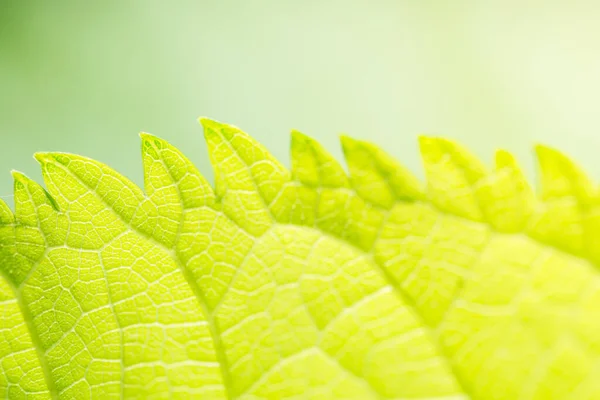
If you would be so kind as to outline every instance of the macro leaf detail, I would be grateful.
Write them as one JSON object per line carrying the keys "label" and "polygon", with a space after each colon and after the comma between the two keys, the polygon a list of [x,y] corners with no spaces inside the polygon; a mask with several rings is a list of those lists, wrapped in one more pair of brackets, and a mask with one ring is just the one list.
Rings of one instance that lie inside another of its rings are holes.
{"label": "macro leaf detail", "polygon": [[491,170],[461,146],[447,139],[420,138],[426,178],[424,185],[394,159],[372,143],[341,137],[349,173],[315,140],[295,130],[292,134],[290,171],[257,142],[236,127],[205,119],[201,120],[215,173],[214,189],[179,150],[157,137],[142,133],[144,191],[102,163],[80,156],[60,153],[38,153],[46,188],[15,171],[15,213],[0,201],[0,396],[13,399],[84,399],[88,398],[175,399],[199,398],[214,399],[600,399],[600,198],[596,185],[568,158],[554,149],[538,146],[541,192],[537,197],[509,152],[499,151]]}

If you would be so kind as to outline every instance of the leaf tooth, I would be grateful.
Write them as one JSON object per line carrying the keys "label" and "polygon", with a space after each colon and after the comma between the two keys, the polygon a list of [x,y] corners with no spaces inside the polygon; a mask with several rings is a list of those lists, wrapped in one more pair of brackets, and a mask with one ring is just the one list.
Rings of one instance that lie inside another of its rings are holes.
{"label": "leaf tooth", "polygon": [[501,149],[496,151],[494,159],[495,165],[495,173],[506,173],[512,175],[515,179],[515,184],[520,188],[522,185],[524,190],[525,189],[532,192],[532,188],[525,176],[522,169],[513,154],[505,150]]}
{"label": "leaf tooth", "polygon": [[342,134],[341,141],[343,150],[350,172],[352,185],[356,191],[362,198],[371,203],[389,209],[398,200],[411,200],[420,199],[423,195],[420,184],[414,175],[383,150],[371,142],[356,140]]}
{"label": "leaf tooth", "polygon": [[597,187],[576,163],[560,151],[544,145],[537,145],[536,152],[540,173],[540,179],[542,207],[537,209],[531,224],[530,232],[533,236],[576,254],[586,253],[594,259],[600,259],[600,204]]}
{"label": "leaf tooth", "polygon": [[[494,185],[497,192],[496,202],[504,200],[512,203],[507,208],[508,214],[505,219],[514,221],[512,230],[521,230],[528,221],[535,205],[536,198],[532,187],[513,154],[503,149],[496,151],[495,158]],[[508,225],[507,221],[496,221],[496,226],[504,225]]]}
{"label": "leaf tooth", "polygon": [[14,182],[15,215],[14,236],[14,244],[13,251],[15,256],[12,264],[6,272],[16,285],[20,285],[29,274],[35,262],[41,258],[45,252],[47,246],[55,245],[64,237],[63,224],[59,219],[56,204],[47,191],[34,181],[17,171],[12,171]]}
{"label": "leaf tooth", "polygon": [[495,164],[496,170],[501,170],[505,168],[512,170],[517,170],[521,173],[520,168],[513,154],[505,150],[501,149],[496,151],[494,160]]}
{"label": "leaf tooth", "polygon": [[0,200],[0,225],[9,225],[14,223],[15,218],[13,213],[9,207],[6,203],[6,202],[1,199]]}
{"label": "leaf tooth", "polygon": [[337,161],[319,142],[308,136],[294,129],[291,134],[291,150],[292,172],[294,178],[307,186],[316,187],[339,188],[349,188],[348,178],[343,168]]}
{"label": "leaf tooth", "polygon": [[486,220],[497,230],[503,232],[521,232],[525,227],[532,213],[535,201],[535,197],[533,191],[512,154],[504,150],[498,150],[495,155],[495,170],[477,186],[477,194],[479,203],[484,209]]}
{"label": "leaf tooth", "polygon": [[589,204],[597,201],[598,195],[596,186],[579,166],[563,153],[553,148],[539,144],[535,149],[540,170],[541,188],[541,195],[544,200],[554,198],[568,196],[574,196],[583,204]]}
{"label": "leaf tooth", "polygon": [[145,196],[141,189],[130,181],[104,164],[82,156],[63,153],[38,153],[35,158],[40,162],[46,185],[53,197],[73,222],[69,227],[68,245],[78,245],[84,234],[88,236],[90,248],[101,248],[128,227],[153,237],[163,243],[170,245],[175,234],[163,235],[164,231],[156,229],[159,221],[157,209]]}
{"label": "leaf tooth", "polygon": [[418,139],[427,179],[427,191],[430,201],[441,209],[472,220],[481,221],[485,219],[483,211],[475,194],[476,186],[487,174],[482,162],[461,146],[452,141],[440,138],[423,136]]}
{"label": "leaf tooth", "polygon": [[59,211],[58,205],[49,193],[39,184],[18,171],[12,171],[14,182],[15,215],[20,224],[30,226],[38,226],[40,219],[40,209],[45,209],[44,213]]}
{"label": "leaf tooth", "polygon": [[45,183],[49,191],[60,206],[71,204],[88,192],[92,192],[96,194],[101,202],[110,208],[127,222],[131,221],[138,207],[145,197],[141,189],[129,180],[106,165],[102,163],[86,157],[65,153],[37,153],[35,157],[41,165]]}
{"label": "leaf tooth", "polygon": [[215,195],[213,189],[189,159],[180,151],[166,141],[148,133],[139,133],[142,141],[142,151],[144,170],[145,191],[148,197],[156,204],[160,204],[165,192],[173,191],[185,208],[191,208],[214,204]]}
{"label": "leaf tooth", "polygon": [[480,160],[467,149],[463,146],[454,141],[445,138],[421,136],[420,141],[421,149],[426,160],[435,160],[436,157],[450,157],[454,168],[460,168],[462,173],[467,181],[471,184],[475,184],[487,174],[486,168]]}
{"label": "leaf tooth", "polygon": [[13,283],[18,280],[16,277],[18,268],[16,266],[18,263],[14,256],[16,248],[15,245],[15,216],[6,203],[0,198],[0,269]]}
{"label": "leaf tooth", "polygon": [[258,142],[249,135],[236,127],[202,117],[201,122],[204,128],[204,132],[207,142],[211,161],[216,170],[217,182],[217,192],[219,192],[219,185],[229,189],[241,187],[258,191],[268,204],[279,192],[282,186],[290,180],[289,171]]}
{"label": "leaf tooth", "polygon": [[274,219],[270,209],[271,204],[277,199],[286,184],[290,182],[290,173],[264,147],[238,128],[204,118],[200,118],[202,123],[211,161],[215,171],[215,191],[221,202],[225,213],[248,232],[254,235],[259,235],[265,232],[271,225]]}

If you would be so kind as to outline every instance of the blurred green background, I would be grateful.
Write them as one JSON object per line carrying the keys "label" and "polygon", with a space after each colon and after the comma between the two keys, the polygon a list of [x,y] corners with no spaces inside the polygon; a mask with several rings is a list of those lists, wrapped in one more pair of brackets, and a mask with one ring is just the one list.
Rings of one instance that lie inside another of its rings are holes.
{"label": "blurred green background", "polygon": [[128,0],[84,1],[0,0],[0,196],[11,195],[10,169],[18,169],[40,180],[38,168],[31,156],[35,151],[62,151],[78,153],[104,161],[140,184],[142,178],[138,131],[146,131],[165,138],[183,150],[207,176],[212,177],[197,117],[203,115],[239,126],[256,137],[287,165],[290,129],[296,128],[317,138],[339,157],[338,134],[344,132],[382,145],[421,176],[416,137],[423,132],[458,139],[488,161],[499,146],[514,151],[531,176],[535,170],[530,148],[537,141],[553,145],[576,157],[596,178],[600,177],[600,162],[597,155],[600,145],[600,24],[600,4],[588,1],[432,1],[248,0],[190,1]]}

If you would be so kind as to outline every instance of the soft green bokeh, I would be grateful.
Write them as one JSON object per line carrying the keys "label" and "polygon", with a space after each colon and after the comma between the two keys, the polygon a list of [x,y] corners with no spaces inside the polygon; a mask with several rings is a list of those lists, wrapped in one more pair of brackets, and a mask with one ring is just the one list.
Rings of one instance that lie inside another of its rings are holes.
{"label": "soft green bokeh", "polygon": [[106,162],[138,183],[142,181],[138,131],[147,131],[166,139],[184,150],[206,175],[212,176],[196,117],[204,115],[242,126],[287,164],[290,128],[297,128],[313,136],[339,156],[338,134],[343,132],[379,143],[421,175],[416,136],[421,133],[437,134],[460,140],[488,161],[497,146],[513,150],[532,176],[533,166],[530,148],[536,141],[554,145],[575,156],[596,177],[600,177],[600,164],[595,158],[600,145],[598,109],[600,89],[599,6],[593,2],[441,1],[207,1],[110,0],[101,2],[0,0],[0,172],[0,196],[12,194],[9,169],[18,169],[39,180],[39,168],[31,156],[36,151],[60,150],[86,155]]}

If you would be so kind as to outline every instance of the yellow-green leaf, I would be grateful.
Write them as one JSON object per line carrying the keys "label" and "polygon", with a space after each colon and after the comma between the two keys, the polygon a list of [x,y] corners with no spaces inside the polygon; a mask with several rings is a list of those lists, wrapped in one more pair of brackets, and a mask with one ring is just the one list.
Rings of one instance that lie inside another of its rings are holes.
{"label": "yellow-green leaf", "polygon": [[203,118],[204,131],[216,177],[214,190],[180,150],[150,134],[141,134],[145,184],[144,191],[107,166],[80,156],[58,153],[38,153],[46,188],[15,172],[15,214],[0,201],[0,396],[12,399],[398,399],[491,400],[600,399],[600,198],[596,185],[567,157],[552,149],[538,146],[542,194],[537,198],[510,153],[498,151],[495,167],[489,170],[465,149],[445,138],[420,138],[427,182],[423,185],[395,160],[374,144],[345,137],[341,139],[349,173],[316,141],[296,131],[292,135],[292,170],[287,169],[241,129]]}

